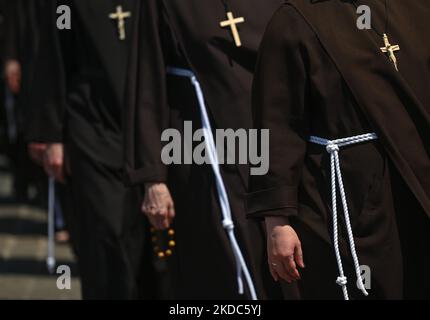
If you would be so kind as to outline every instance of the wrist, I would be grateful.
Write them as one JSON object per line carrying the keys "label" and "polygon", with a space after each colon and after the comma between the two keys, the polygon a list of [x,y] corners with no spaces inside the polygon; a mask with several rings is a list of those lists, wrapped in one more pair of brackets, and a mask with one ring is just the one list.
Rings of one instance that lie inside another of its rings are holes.
{"label": "wrist", "polygon": [[49,142],[47,143],[43,143],[45,144],[49,147],[63,146],[63,143],[61,142]]}
{"label": "wrist", "polygon": [[265,222],[266,230],[268,234],[272,233],[274,229],[283,227],[290,226],[290,222],[288,217],[284,216],[270,216],[272,217],[267,217],[265,218]]}
{"label": "wrist", "polygon": [[145,182],[144,185],[145,190],[147,190],[152,187],[157,186],[164,185],[164,183],[162,182]]}
{"label": "wrist", "polygon": [[289,217],[283,216],[267,216],[266,218],[265,216],[265,221],[266,225],[270,224],[271,225],[281,226],[290,225],[290,221]]}

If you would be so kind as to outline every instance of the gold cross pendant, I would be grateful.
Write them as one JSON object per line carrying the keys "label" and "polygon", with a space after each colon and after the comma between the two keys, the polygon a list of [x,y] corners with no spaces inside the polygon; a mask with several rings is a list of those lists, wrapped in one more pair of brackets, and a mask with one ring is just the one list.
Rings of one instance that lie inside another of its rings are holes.
{"label": "gold cross pendant", "polygon": [[398,45],[391,45],[388,38],[387,34],[384,33],[383,36],[384,44],[385,46],[380,48],[382,52],[387,54],[390,60],[394,65],[397,71],[399,71],[396,57],[395,52],[400,51],[400,46]]}
{"label": "gold cross pendant", "polygon": [[116,7],[116,12],[114,13],[109,14],[109,18],[114,20],[118,20],[117,27],[118,27],[119,39],[121,40],[125,40],[126,38],[125,25],[125,19],[131,17],[131,12],[124,12],[122,6],[120,5]]}
{"label": "gold cross pendant", "polygon": [[234,18],[234,16],[232,12],[227,12],[227,20],[220,22],[220,26],[223,28],[228,27],[230,27],[235,43],[236,47],[241,47],[242,44],[241,41],[237,26],[237,24],[244,23],[245,21],[244,17],[242,17]]}

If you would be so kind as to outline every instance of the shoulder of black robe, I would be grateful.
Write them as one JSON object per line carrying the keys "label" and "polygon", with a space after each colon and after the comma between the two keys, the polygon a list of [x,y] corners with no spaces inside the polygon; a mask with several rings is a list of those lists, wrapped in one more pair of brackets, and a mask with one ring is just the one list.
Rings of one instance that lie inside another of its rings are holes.
{"label": "shoulder of black robe", "polygon": [[243,25],[237,25],[242,42],[242,47],[236,47],[231,37],[231,32],[229,28],[221,28],[219,22],[226,20],[226,9],[221,1],[214,1],[209,3],[196,0],[162,0],[163,5],[174,33],[183,50],[189,64],[189,68],[194,72],[202,87],[208,108],[214,119],[214,127],[223,129],[228,128],[236,129],[252,127],[251,99],[250,95],[252,80],[259,48],[266,26],[273,14],[282,4],[284,0],[237,0],[228,2],[228,10],[231,10],[235,17],[244,17],[245,21]]}
{"label": "shoulder of black robe", "polygon": [[[273,24],[279,24],[271,30],[267,36],[267,48],[263,54],[279,58],[279,52],[296,52],[295,57],[290,57],[291,63],[287,60],[287,65],[301,65],[306,58],[306,37],[316,37],[337,67],[360,107],[385,148],[390,157],[426,212],[430,215],[430,182],[429,137],[430,112],[428,107],[430,100],[428,86],[421,84],[422,80],[428,79],[430,52],[429,43],[423,44],[421,40],[429,37],[430,28],[429,23],[430,3],[419,1],[404,2],[400,1],[391,1],[392,20],[398,22],[390,33],[400,40],[404,58],[408,55],[414,57],[415,69],[406,74],[396,72],[389,60],[379,51],[383,43],[376,42],[371,30],[358,30],[356,26],[357,14],[355,8],[351,3],[335,0],[323,1],[291,0],[286,2],[282,12]],[[257,203],[259,199],[273,198],[273,207],[281,210],[285,214],[284,207],[294,207],[296,199],[293,193],[291,201],[285,201],[285,191],[279,186],[269,190],[263,189],[279,185],[281,180],[288,185],[290,180],[294,189],[296,180],[276,173],[273,176],[280,181],[272,181],[269,177],[258,183],[259,192],[250,195],[250,205],[257,213],[259,210]],[[261,82],[270,70],[270,63],[260,66],[261,73],[257,78],[257,87],[263,88]],[[288,11],[291,19],[282,19],[281,15]],[[296,36],[287,36],[288,30],[296,32]],[[284,82],[291,78],[286,75],[279,81]],[[296,164],[295,170],[300,171],[301,161]],[[257,107],[263,107],[258,100],[259,94],[257,89]],[[269,211],[266,204],[261,210]],[[299,149],[297,155],[304,156]],[[283,98],[294,99],[291,95]]]}
{"label": "shoulder of black robe", "polygon": [[[75,10],[75,15],[79,17],[83,29],[87,34],[89,38],[89,50],[94,50],[93,54],[97,59],[100,64],[97,68],[101,69],[106,75],[106,81],[113,91],[116,106],[121,107],[123,103],[125,82],[127,69],[126,69],[129,53],[129,37],[122,41],[118,41],[118,33],[117,22],[108,17],[109,13],[114,13],[116,5],[122,5],[122,10],[131,12],[131,17],[127,18],[125,25],[126,35],[130,34],[129,30],[131,29],[129,21],[135,19],[135,0],[124,0],[120,1],[110,0],[99,0],[85,1],[75,0],[72,5]],[[106,15],[101,16],[101,12],[107,11]],[[111,37],[114,33],[114,38]]]}
{"label": "shoulder of black robe", "polygon": [[350,3],[336,0],[318,2],[307,0],[291,0],[286,3],[293,6],[302,16],[313,30],[325,49],[332,58],[346,82],[358,104],[362,109],[403,178],[428,215],[430,214],[430,99],[428,86],[422,87],[422,83],[428,83],[430,51],[430,44],[421,40],[430,38],[430,2],[417,0],[406,1],[396,0],[390,1],[390,13],[391,17],[390,34],[401,46],[400,58],[410,57],[403,63],[408,64],[408,72],[402,73],[402,67],[398,73],[385,55],[381,54],[380,48],[384,42],[376,42],[372,30],[358,30],[356,23],[358,16],[354,7]]}
{"label": "shoulder of black robe", "polygon": [[[40,17],[41,25],[40,49],[35,60],[34,84],[31,97],[32,102],[27,133],[27,140],[35,142],[55,142],[62,141],[65,128],[66,109],[72,85],[88,79],[93,73],[101,75],[99,82],[93,82],[106,91],[102,97],[109,105],[94,111],[98,121],[103,122],[103,130],[111,129],[108,133],[104,132],[105,144],[95,141],[94,136],[99,137],[100,133],[95,133],[90,118],[80,122],[84,127],[79,138],[78,144],[85,144],[85,151],[91,156],[105,159],[110,166],[117,166],[121,161],[121,108],[123,100],[129,42],[128,38],[124,41],[119,41],[117,25],[109,16],[115,9],[117,1],[75,1],[71,0],[63,1],[48,0],[45,4],[46,8]],[[72,30],[58,30],[56,23],[58,17],[57,8],[59,4],[68,5],[71,10]],[[129,1],[123,6],[128,12],[133,6],[135,1]],[[89,130],[94,137],[82,137],[84,130]],[[88,99],[98,99],[92,94]],[[129,23],[126,23],[126,31],[129,31]],[[84,114],[79,117],[84,118]]]}
{"label": "shoulder of black robe", "polygon": [[141,183],[147,181],[166,181],[167,169],[161,162],[160,156],[162,145],[160,139],[161,133],[169,124],[166,94],[166,64],[170,62],[166,58],[169,54],[163,46],[163,39],[161,26],[163,19],[167,21],[186,61],[186,67],[192,70],[201,84],[209,111],[214,121],[214,128],[249,129],[252,125],[250,90],[258,49],[266,25],[273,13],[281,4],[282,0],[252,1],[235,1],[230,3],[233,13],[238,16],[245,16],[246,22],[239,28],[243,44],[240,48],[235,46],[229,29],[221,28],[219,23],[227,18],[223,1],[205,2],[198,0],[177,0],[161,1],[149,0],[140,3],[140,16],[136,26],[132,49],[133,57],[130,66],[130,75],[126,122],[127,129],[126,148],[126,163],[129,183]]}
{"label": "shoulder of black robe", "polygon": [[45,2],[46,10],[40,13],[40,47],[35,58],[34,73],[32,88],[29,100],[31,104],[28,109],[27,116],[28,120],[26,124],[25,133],[25,137],[26,141],[31,142],[53,143],[55,142],[63,142],[64,116],[66,108],[65,77],[65,70],[60,52],[60,40],[56,23],[57,15],[57,0],[49,0]]}

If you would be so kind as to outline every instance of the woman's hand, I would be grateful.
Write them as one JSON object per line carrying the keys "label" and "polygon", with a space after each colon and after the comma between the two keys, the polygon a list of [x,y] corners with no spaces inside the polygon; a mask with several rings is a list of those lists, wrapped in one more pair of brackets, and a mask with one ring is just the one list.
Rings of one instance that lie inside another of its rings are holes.
{"label": "woman's hand", "polygon": [[175,212],[174,203],[168,188],[166,184],[162,183],[152,183],[145,185],[145,197],[142,206],[142,211],[148,218],[155,229],[159,230],[163,230],[169,228],[175,216]]}
{"label": "woman's hand", "polygon": [[283,217],[269,217],[265,219],[267,234],[267,239],[268,261],[271,274],[275,281],[282,279],[290,283],[301,279],[298,267],[305,268],[301,244],[298,236],[295,231],[289,224],[287,218]]}
{"label": "woman's hand", "polygon": [[20,63],[16,60],[8,60],[5,64],[5,77],[7,86],[9,89],[13,94],[17,94],[20,92],[21,82],[21,67]]}
{"label": "woman's hand", "polygon": [[65,172],[64,167],[65,169],[64,160],[64,145],[61,143],[51,143],[53,144],[48,144],[45,152],[43,162],[44,168],[46,172],[49,176],[53,176],[58,181],[65,184]]}
{"label": "woman's hand", "polygon": [[28,152],[30,156],[31,159],[38,165],[42,166],[46,149],[47,149],[47,144],[45,143],[30,143],[27,148],[28,148]]}

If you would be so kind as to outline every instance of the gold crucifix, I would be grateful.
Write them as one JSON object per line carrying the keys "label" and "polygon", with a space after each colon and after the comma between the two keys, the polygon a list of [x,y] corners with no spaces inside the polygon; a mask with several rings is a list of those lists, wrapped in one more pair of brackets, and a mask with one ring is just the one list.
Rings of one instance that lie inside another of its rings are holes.
{"label": "gold crucifix", "polygon": [[388,38],[387,34],[384,33],[383,36],[384,43],[385,47],[381,47],[381,50],[382,52],[387,54],[390,60],[394,65],[397,71],[399,71],[396,57],[395,52],[400,51],[400,46],[398,45],[391,45]]}
{"label": "gold crucifix", "polygon": [[242,23],[246,22],[245,21],[244,17],[242,17],[234,18],[234,14],[230,11],[228,12],[227,13],[227,20],[220,22],[220,26],[223,28],[228,27],[230,27],[232,32],[235,43],[237,47],[241,47],[242,44],[241,41],[237,26],[237,24]]}
{"label": "gold crucifix", "polygon": [[125,40],[126,38],[125,25],[125,19],[131,17],[131,12],[127,11],[128,12],[124,12],[122,6],[120,5],[116,7],[116,12],[114,13],[109,14],[109,18],[114,20],[118,20],[118,25],[119,39],[121,40]]}

